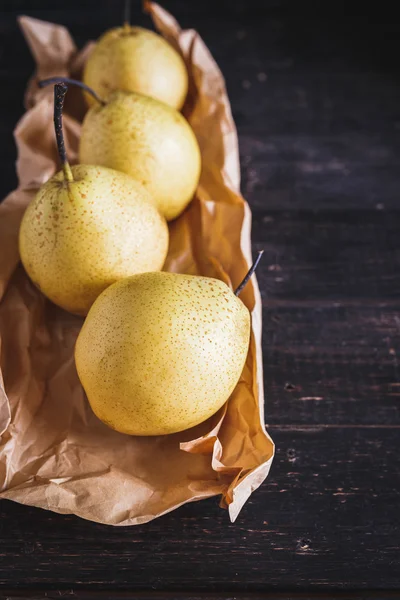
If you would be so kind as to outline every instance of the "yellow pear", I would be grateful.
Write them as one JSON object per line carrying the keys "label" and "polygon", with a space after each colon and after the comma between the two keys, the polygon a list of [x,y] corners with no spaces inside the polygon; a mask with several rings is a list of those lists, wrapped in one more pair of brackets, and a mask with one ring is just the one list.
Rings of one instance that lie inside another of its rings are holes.
{"label": "yellow pear", "polygon": [[139,181],[147,188],[160,212],[170,221],[179,215],[191,200],[198,184],[201,167],[201,159],[197,140],[190,126],[183,116],[174,109],[152,98],[131,92],[116,91],[111,93],[102,104],[98,102],[88,111],[83,122],[79,150],[80,162],[90,164],[98,164],[127,173]]}
{"label": "yellow pear", "polygon": [[[174,48],[164,39],[159,35],[147,29],[126,24],[122,27],[114,28],[104,33],[97,42],[85,65],[83,81],[97,92],[99,96],[106,97],[111,91],[118,90],[137,92],[157,99],[179,110],[182,106],[186,98],[188,87],[188,77],[186,67],[182,58]],[[95,101],[89,94],[85,94],[89,105],[93,105]]]}
{"label": "yellow pear", "polygon": [[62,104],[67,87],[62,84],[55,87],[56,108],[55,115],[57,140],[63,169],[44,184],[27,208],[21,223],[19,235],[19,244],[21,260],[30,278],[45,295],[56,304],[73,313],[85,315],[96,298],[106,287],[120,279],[137,273],[161,269],[168,249],[168,228],[164,218],[160,215],[143,186],[127,175],[101,166],[81,165],[70,167],[66,159],[62,136],[61,115]]}
{"label": "yellow pear", "polygon": [[154,272],[133,276],[113,284],[99,296],[90,310],[76,342],[75,358],[78,374],[94,413],[105,423],[119,432],[142,436],[170,434],[195,426],[213,415],[229,398],[241,375],[248,351],[250,334],[250,315],[248,309],[236,295],[241,288],[234,293],[224,282],[211,278],[161,272]]}

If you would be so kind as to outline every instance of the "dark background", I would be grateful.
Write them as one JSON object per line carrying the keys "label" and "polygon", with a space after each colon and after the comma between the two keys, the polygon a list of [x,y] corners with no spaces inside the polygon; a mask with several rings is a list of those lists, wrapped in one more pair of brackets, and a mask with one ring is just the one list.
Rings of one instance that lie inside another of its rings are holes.
{"label": "dark background", "polygon": [[[258,275],[264,304],[263,339],[267,422],[278,451],[268,480],[253,494],[233,526],[215,499],[188,505],[149,524],[132,528],[111,528],[6,502],[0,504],[0,582],[4,597],[47,594],[51,596],[108,597],[198,598],[299,597],[373,597],[399,597],[400,585],[400,409],[399,353],[400,343],[400,201],[400,21],[386,3],[374,3],[370,9],[360,2],[208,1],[166,0],[163,5],[174,13],[183,26],[198,29],[224,73],[239,134],[242,171],[242,191],[253,209],[253,248],[266,250]],[[12,130],[23,111],[23,91],[34,64],[16,24],[16,15],[25,14],[67,25],[79,46],[121,20],[122,2],[0,0],[0,198],[16,186]],[[151,24],[133,1],[132,18],[140,24]]]}

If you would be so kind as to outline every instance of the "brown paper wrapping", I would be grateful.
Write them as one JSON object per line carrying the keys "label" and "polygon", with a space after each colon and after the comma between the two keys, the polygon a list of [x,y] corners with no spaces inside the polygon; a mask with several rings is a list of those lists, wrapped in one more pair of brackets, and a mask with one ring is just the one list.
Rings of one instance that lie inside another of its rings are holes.
{"label": "brown paper wrapping", "polygon": [[[236,518],[245,501],[267,476],[275,448],[264,427],[261,340],[261,301],[255,278],[247,286],[240,297],[252,313],[252,335],[247,361],[240,381],[226,406],[204,424],[180,434],[148,438],[131,437],[113,431],[100,422],[91,411],[76,373],[73,356],[74,344],[83,320],[63,311],[47,301],[31,283],[19,263],[17,239],[21,215],[39,187],[58,169],[53,127],[53,89],[37,89],[36,80],[56,75],[79,76],[91,44],[79,53],[70,35],[64,27],[21,16],[20,24],[37,64],[37,73],[29,84],[26,96],[27,111],[16,127],[18,187],[0,206],[0,419],[0,497],[62,513],[72,513],[94,521],[115,525],[131,525],[146,522],[188,502],[220,494],[232,520]],[[251,262],[250,230],[252,213],[241,196],[237,136],[222,75],[204,43],[194,30],[182,30],[172,16],[156,4],[146,3],[146,9],[152,16],[155,26],[184,56],[190,76],[190,91],[184,112],[193,127],[201,148],[203,163],[201,179],[195,198],[185,213],[170,226],[171,239],[166,270],[221,278],[234,287],[239,284]],[[81,119],[85,111],[80,90],[69,89],[64,120],[67,150],[72,163],[76,162]]]}

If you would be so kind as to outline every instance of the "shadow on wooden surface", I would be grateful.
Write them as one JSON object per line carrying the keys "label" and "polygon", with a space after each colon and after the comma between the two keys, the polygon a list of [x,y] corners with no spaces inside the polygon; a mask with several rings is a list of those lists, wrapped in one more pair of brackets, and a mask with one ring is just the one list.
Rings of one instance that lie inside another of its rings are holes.
{"label": "shadow on wooden surface", "polygon": [[23,594],[15,595],[11,592],[4,595],[0,594],[0,600],[56,600],[62,598],[67,598],[71,600],[174,600],[391,600],[398,597],[398,592],[389,592],[384,593],[377,591],[372,591],[361,594],[357,592],[336,592],[324,594],[293,593],[249,594],[206,594],[202,595],[187,593],[178,594],[158,593],[137,593],[123,592],[119,593],[107,592],[96,593],[84,592],[77,592],[70,590],[69,592],[59,591],[54,592],[32,593],[28,591]]}

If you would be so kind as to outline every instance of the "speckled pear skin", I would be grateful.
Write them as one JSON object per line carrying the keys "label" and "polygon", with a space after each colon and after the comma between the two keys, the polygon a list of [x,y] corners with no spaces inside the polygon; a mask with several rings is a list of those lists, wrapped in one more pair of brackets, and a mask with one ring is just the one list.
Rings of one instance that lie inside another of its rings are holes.
{"label": "speckled pear skin", "polygon": [[80,162],[88,164],[98,164],[127,173],[146,186],[161,213],[169,220],[178,216],[192,199],[198,183],[201,167],[201,159],[197,140],[190,126],[183,116],[174,109],[151,98],[133,93],[119,91],[111,93],[105,106],[97,104],[88,111],[83,122],[80,143]]}
{"label": "speckled pear skin", "polygon": [[77,371],[94,413],[105,423],[117,431],[131,435],[148,436],[170,434],[195,426],[213,415],[228,399],[240,378],[248,352],[250,332],[250,313],[224,282],[209,278],[161,272],[153,272],[134,276],[118,282],[103,292],[92,306],[76,342],[75,357]]}
{"label": "speckled pear skin", "polygon": [[[165,40],[159,35],[149,30],[140,27],[125,25],[126,26],[111,29],[102,35],[97,42],[85,65],[83,81],[97,92],[100,97],[106,97],[111,91],[118,90],[137,92],[157,99],[179,110],[183,106],[188,90],[188,77],[185,63],[177,51]],[[97,102],[88,94],[84,94],[90,107]]]}
{"label": "speckled pear skin", "polygon": [[120,279],[137,273],[162,269],[168,248],[168,229],[165,219],[159,214],[146,190],[129,176],[103,167],[83,165],[72,166],[73,182],[66,182],[62,170],[41,187],[37,195],[29,205],[22,219],[19,236],[19,245],[21,260],[30,278],[43,293],[56,304],[68,311],[80,315],[86,315],[93,302],[106,287]]}

